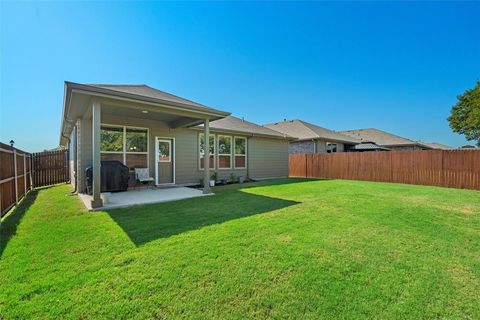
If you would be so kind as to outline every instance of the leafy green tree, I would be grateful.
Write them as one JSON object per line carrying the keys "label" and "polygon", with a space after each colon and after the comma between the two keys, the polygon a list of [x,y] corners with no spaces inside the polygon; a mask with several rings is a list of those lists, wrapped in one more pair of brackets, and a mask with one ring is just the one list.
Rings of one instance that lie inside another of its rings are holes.
{"label": "leafy green tree", "polygon": [[480,80],[474,88],[467,90],[461,95],[457,97],[458,101],[452,108],[450,117],[447,118],[453,131],[460,134],[465,135],[466,139],[470,141],[476,140],[477,146],[480,146]]}

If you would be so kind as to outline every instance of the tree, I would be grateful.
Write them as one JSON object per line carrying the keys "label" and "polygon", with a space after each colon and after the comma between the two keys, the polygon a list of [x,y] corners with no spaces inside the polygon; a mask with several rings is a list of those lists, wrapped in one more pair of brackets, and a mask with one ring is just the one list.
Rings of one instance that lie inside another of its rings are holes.
{"label": "tree", "polygon": [[478,81],[475,87],[466,91],[461,95],[457,96],[458,102],[452,107],[451,114],[448,118],[450,126],[454,132],[464,135],[468,141],[476,141],[477,146],[480,146],[480,81]]}

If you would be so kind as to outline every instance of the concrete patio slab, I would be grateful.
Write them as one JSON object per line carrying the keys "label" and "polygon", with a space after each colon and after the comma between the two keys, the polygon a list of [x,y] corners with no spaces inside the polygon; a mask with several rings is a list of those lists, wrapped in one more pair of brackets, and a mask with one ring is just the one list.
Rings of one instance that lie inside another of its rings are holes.
{"label": "concrete patio slab", "polygon": [[79,196],[85,206],[89,210],[104,210],[127,207],[131,206],[165,202],[197,197],[213,195],[213,193],[207,194],[203,194],[202,190],[193,188],[183,187],[173,187],[169,188],[154,188],[130,190],[122,192],[102,193],[102,199],[105,195],[108,200],[104,203],[102,207],[92,209],[91,204],[92,196],[85,194],[79,194]]}

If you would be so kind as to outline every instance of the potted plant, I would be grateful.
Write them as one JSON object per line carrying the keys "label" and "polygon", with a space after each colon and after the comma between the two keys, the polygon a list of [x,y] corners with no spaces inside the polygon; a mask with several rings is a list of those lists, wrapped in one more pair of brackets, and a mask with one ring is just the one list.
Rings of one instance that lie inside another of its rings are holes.
{"label": "potted plant", "polygon": [[209,183],[210,187],[214,187],[215,185],[215,183],[217,179],[217,172],[213,172],[211,175]]}

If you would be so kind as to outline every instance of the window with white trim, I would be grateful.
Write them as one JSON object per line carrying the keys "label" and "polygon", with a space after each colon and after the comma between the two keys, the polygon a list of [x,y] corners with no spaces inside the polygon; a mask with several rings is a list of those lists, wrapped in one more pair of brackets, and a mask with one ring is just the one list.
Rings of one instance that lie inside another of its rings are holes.
{"label": "window with white trim", "polygon": [[[209,168],[214,169],[215,167],[215,136],[213,135],[209,135]],[[204,134],[200,132],[199,137],[199,166],[200,170],[204,170],[204,164],[205,160],[204,159],[205,151]]]}
{"label": "window with white trim", "polygon": [[246,160],[247,154],[247,139],[243,137],[235,137],[234,140],[234,163],[235,169],[244,169],[246,168],[247,158]]}
{"label": "window with white trim", "polygon": [[232,165],[231,160],[232,162],[232,137],[230,136],[223,135],[219,135],[217,136],[218,146],[218,156],[217,160],[219,170],[220,169],[231,169]]}
{"label": "window with white trim", "polygon": [[327,153],[333,153],[337,152],[337,145],[338,144],[334,143],[327,142],[326,145],[326,149]]}
{"label": "window with white trim", "polygon": [[101,159],[104,160],[117,160],[128,166],[130,168],[148,168],[148,129],[122,126],[108,125],[101,125],[100,139]]}

